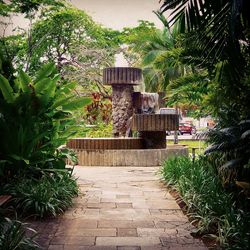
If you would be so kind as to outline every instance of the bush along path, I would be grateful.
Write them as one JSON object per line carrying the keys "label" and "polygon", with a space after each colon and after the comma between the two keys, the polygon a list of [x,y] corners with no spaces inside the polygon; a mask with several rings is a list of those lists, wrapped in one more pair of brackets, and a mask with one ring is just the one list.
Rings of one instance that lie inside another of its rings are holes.
{"label": "bush along path", "polygon": [[192,237],[190,233],[194,228],[190,224],[187,218],[182,212],[173,197],[167,192],[166,188],[159,180],[157,173],[159,169],[152,167],[84,167],[76,167],[74,171],[82,194],[75,199],[74,205],[71,209],[66,211],[64,215],[56,219],[38,222],[34,222],[30,225],[39,231],[38,241],[44,249],[79,249],[104,250],[139,249],[143,250],[186,249],[198,250],[207,249],[200,240]]}
{"label": "bush along path", "polygon": [[[75,136],[83,129],[83,125],[77,125],[75,112],[91,102],[89,98],[79,97],[73,91],[76,84],[68,83],[61,79],[53,62],[45,65],[32,77],[21,71],[12,80],[0,75],[0,136],[1,140],[0,147],[0,196],[8,196],[12,197],[4,207],[0,205],[0,249],[36,249],[37,245],[34,240],[35,232],[22,222],[24,218],[33,216],[37,218],[54,217],[63,212],[72,205],[72,200],[78,193],[77,183],[66,167],[66,158],[75,163],[76,158],[75,154],[62,146],[70,137]],[[31,237],[25,238],[25,231],[30,231]]]}
{"label": "bush along path", "polygon": [[167,184],[173,189],[178,191],[182,199],[185,203],[187,212],[191,221],[197,225],[196,235],[202,236],[213,241],[217,244],[216,249],[250,249],[250,235],[249,228],[250,224],[249,201],[246,197],[239,197],[244,193],[240,192],[238,194],[234,192],[228,187],[224,185],[217,171],[213,166],[208,157],[202,156],[193,162],[190,158],[184,157],[173,158],[166,161],[163,165],[161,172],[162,175]]}

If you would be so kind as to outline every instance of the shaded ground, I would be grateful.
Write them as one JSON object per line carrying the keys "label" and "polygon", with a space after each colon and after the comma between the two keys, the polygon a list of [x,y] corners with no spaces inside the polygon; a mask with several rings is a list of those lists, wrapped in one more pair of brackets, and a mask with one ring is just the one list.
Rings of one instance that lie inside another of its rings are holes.
{"label": "shaded ground", "polygon": [[169,249],[174,250],[181,249],[200,250],[207,249],[200,240],[193,238],[190,234],[192,227],[172,196],[167,192],[165,187],[160,182],[156,173],[159,168],[147,167],[76,167],[74,171],[75,175],[79,177],[78,181],[82,195],[75,199],[75,205],[62,216],[58,219],[41,222],[36,222],[32,224],[40,233],[38,241],[42,245],[44,249],[67,249],[72,250],[76,249],[103,250],[161,250]]}

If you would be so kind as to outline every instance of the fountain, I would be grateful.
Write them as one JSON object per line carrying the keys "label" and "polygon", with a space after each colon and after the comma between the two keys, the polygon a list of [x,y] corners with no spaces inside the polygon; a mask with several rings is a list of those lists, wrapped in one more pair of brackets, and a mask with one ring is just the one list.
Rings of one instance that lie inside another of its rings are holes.
{"label": "fountain", "polygon": [[[134,92],[133,86],[140,84],[142,76],[141,69],[128,67],[115,67],[104,69],[103,76],[103,83],[112,86],[112,106],[113,138],[77,138],[68,140],[67,147],[73,149],[78,153],[79,165],[88,166],[155,166],[160,165],[163,160],[172,155],[188,155],[187,147],[172,145],[166,145],[166,131],[178,129],[178,115],[174,114],[159,114],[159,109],[162,105],[162,93],[146,93]],[[138,131],[139,137],[129,137],[132,131]]]}

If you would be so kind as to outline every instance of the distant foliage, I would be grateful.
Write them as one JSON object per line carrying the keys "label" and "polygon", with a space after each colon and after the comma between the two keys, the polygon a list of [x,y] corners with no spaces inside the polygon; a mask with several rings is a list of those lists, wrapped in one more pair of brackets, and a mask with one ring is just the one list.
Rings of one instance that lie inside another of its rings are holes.
{"label": "distant foliage", "polygon": [[111,122],[112,106],[111,98],[104,98],[100,93],[96,92],[94,93],[92,93],[92,103],[86,106],[87,114],[86,112],[86,117],[88,124],[97,124],[98,122],[102,122],[106,124],[108,124]]}
{"label": "distant foliage", "polygon": [[89,129],[87,133],[86,132],[86,137],[93,138],[100,138],[109,137],[113,137],[112,128],[112,123],[108,123],[108,124],[101,122],[100,121],[97,125]]}
{"label": "distant foliage", "polygon": [[[106,28],[94,22],[92,18],[85,12],[76,8],[68,2],[56,1],[53,6],[53,1],[47,0],[35,1],[31,0],[32,3],[31,10],[33,5],[38,5],[40,11],[37,15],[34,23],[34,17],[29,15],[26,17],[30,20],[30,25],[27,31],[19,31],[18,35],[4,37],[0,39],[0,47],[8,59],[12,61],[15,69],[24,69],[32,75],[45,63],[50,62],[54,62],[58,71],[63,79],[78,82],[78,91],[81,93],[89,93],[96,91],[107,94],[108,90],[102,85],[102,68],[112,66],[114,62],[114,55],[119,49],[120,42],[119,37],[120,32]],[[26,4],[18,1],[20,5],[26,8]],[[42,8],[41,6],[48,6]]]}

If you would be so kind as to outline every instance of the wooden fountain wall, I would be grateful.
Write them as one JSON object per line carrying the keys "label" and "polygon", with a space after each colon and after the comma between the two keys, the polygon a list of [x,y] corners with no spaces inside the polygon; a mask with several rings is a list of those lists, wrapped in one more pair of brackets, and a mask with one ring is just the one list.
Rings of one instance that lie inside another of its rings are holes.
{"label": "wooden fountain wall", "polygon": [[[157,138],[157,134],[166,128],[173,131],[176,127],[176,119],[175,115],[150,115],[135,115],[135,118],[132,122],[133,129],[139,130],[143,135],[155,132],[153,142],[152,146],[152,140],[147,142],[147,137],[137,138],[78,138],[70,140],[67,144],[68,148],[74,149],[78,156],[79,161],[78,164],[84,166],[159,166],[167,158],[174,155],[188,155],[188,147],[182,146],[168,145],[166,149],[166,145],[165,130],[164,133],[164,142],[161,142],[161,138]],[[159,148],[155,148],[155,144],[159,145]],[[165,147],[161,144],[165,142]],[[150,145],[153,147],[149,149]]]}

